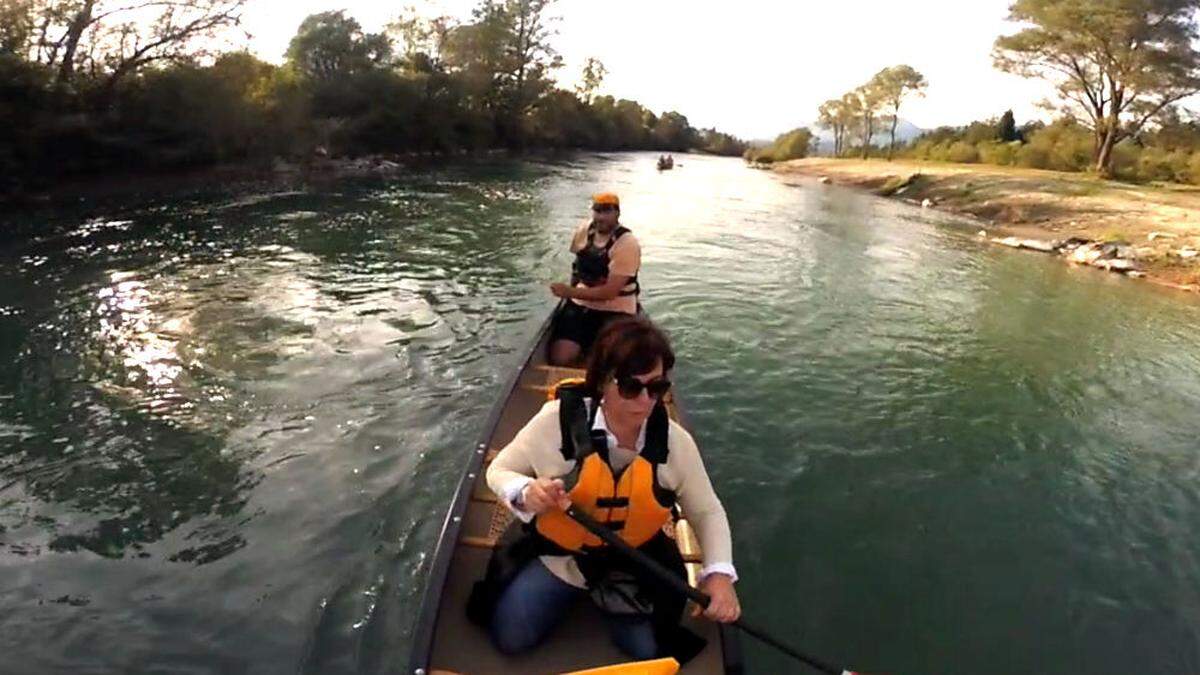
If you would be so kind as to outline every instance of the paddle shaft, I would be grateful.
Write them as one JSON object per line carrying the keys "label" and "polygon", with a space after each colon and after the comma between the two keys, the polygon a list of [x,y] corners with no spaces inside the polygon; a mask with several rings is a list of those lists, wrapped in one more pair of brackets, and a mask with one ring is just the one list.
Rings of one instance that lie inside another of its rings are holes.
{"label": "paddle shaft", "polygon": [[[591,516],[572,505],[565,513],[590,532],[645,568],[676,591],[684,595],[702,607],[707,608],[711,600],[710,596],[699,590],[692,587],[683,579],[643,552],[638,550],[623,540],[611,530],[594,520]],[[784,643],[741,618],[732,624],[757,639],[798,660],[828,675],[843,675],[851,671],[836,667],[817,658],[803,653]]]}

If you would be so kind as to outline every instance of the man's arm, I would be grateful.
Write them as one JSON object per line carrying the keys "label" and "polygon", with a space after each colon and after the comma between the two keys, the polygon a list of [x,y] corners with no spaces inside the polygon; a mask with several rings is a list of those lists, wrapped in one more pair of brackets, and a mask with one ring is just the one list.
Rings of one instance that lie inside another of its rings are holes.
{"label": "man's arm", "polygon": [[552,285],[552,290],[557,297],[594,301],[606,301],[619,297],[622,290],[629,282],[632,277],[621,275],[610,274],[605,284],[593,287],[573,287],[567,284],[557,283]]}

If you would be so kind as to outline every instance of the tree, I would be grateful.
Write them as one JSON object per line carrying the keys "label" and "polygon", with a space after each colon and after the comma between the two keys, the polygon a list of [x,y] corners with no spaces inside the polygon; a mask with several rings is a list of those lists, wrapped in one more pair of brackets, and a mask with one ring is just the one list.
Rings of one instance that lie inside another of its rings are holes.
{"label": "tree", "polygon": [[491,113],[498,132],[512,144],[520,145],[523,141],[523,119],[541,97],[552,89],[551,71],[561,66],[561,59],[549,42],[553,35],[547,10],[554,0],[483,0],[473,12],[471,23],[456,27],[448,32],[444,49],[447,64],[462,76],[472,97]]}
{"label": "tree", "polygon": [[507,0],[504,6],[504,14],[509,21],[509,76],[512,91],[510,95],[510,111],[515,114],[522,114],[530,108],[538,97],[550,89],[549,72],[561,66],[561,58],[549,43],[553,33],[549,26],[547,9],[555,0]]}
{"label": "tree", "polygon": [[831,99],[822,104],[818,110],[818,122],[819,126],[832,132],[834,137],[834,156],[840,156],[844,150],[846,133],[854,121],[854,115],[852,110],[848,105],[844,97],[843,99]]}
{"label": "tree", "polygon": [[405,62],[405,66],[415,72],[431,72],[442,68],[442,52],[448,33],[454,25],[453,19],[446,16],[427,18],[423,16],[412,6],[405,6],[401,11],[397,19],[387,26],[386,33],[398,43]]}
{"label": "tree", "polygon": [[576,88],[576,93],[584,103],[590,103],[593,97],[598,90],[608,72],[603,63],[597,59],[589,57],[585,62],[581,77],[581,82]]}
{"label": "tree", "polygon": [[392,53],[390,39],[384,34],[364,34],[358,21],[345,15],[343,10],[314,14],[306,17],[290,42],[286,54],[287,61],[305,76],[318,81],[331,81],[364,73],[385,63]]}
{"label": "tree", "polygon": [[771,144],[764,148],[746,150],[744,157],[749,161],[770,163],[807,157],[813,138],[811,131],[805,127],[800,127],[784,133],[777,136]]}
{"label": "tree", "polygon": [[715,129],[705,129],[700,132],[701,148],[706,152],[713,154],[725,156],[741,156],[748,150],[749,146],[747,142],[728,134],[720,132]]}
{"label": "tree", "polygon": [[923,75],[908,65],[898,65],[879,71],[867,86],[872,89],[879,102],[884,108],[885,116],[890,122],[890,138],[887,159],[891,160],[894,153],[896,129],[898,124],[900,107],[904,99],[911,94],[922,95],[927,83]]}
{"label": "tree", "polygon": [[875,124],[883,99],[880,89],[873,80],[844,95],[843,101],[858,122],[860,134],[862,158],[868,158],[873,136],[875,132]]}
{"label": "tree", "polygon": [[1015,119],[1012,110],[1006,110],[1001,117],[997,125],[997,135],[1000,141],[1005,142],[1011,142],[1020,140],[1020,136],[1015,123]]}
{"label": "tree", "polygon": [[33,20],[32,3],[18,0],[0,0],[0,55],[22,57],[26,56],[33,30]]}
{"label": "tree", "polygon": [[55,83],[59,88],[73,85],[77,73],[84,72],[101,83],[102,101],[107,101],[118,84],[127,77],[156,62],[185,62],[209,50],[223,31],[238,25],[245,0],[52,0],[27,0],[31,21],[25,51],[30,58],[55,70]]}
{"label": "tree", "polygon": [[656,148],[674,151],[686,151],[697,143],[697,136],[695,131],[690,125],[686,116],[674,111],[662,113],[653,128],[653,135]]}
{"label": "tree", "polygon": [[1200,7],[1200,0],[1017,0],[1011,5],[1009,19],[1030,25],[1014,34],[997,38],[992,55],[997,68],[1020,75],[1047,79],[1056,85],[1063,112],[1085,122],[1093,135],[1093,164],[1096,171],[1107,178],[1113,174],[1113,149],[1119,141],[1137,133],[1146,123],[1166,107],[1200,90],[1200,55],[1192,46],[1197,37],[1195,14]]}

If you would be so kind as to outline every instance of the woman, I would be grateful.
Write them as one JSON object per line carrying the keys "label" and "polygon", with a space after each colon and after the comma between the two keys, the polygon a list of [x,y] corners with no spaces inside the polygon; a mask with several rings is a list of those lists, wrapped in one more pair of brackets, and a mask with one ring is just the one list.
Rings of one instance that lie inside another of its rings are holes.
{"label": "woman", "polygon": [[703,647],[702,641],[679,626],[684,601],[569,518],[562,511],[573,503],[620,534],[623,539],[683,575],[683,563],[673,542],[662,531],[678,502],[696,531],[704,552],[701,588],[713,598],[704,614],[714,621],[731,622],[739,618],[730,532],[724,509],[713,490],[694,440],[682,426],[668,419],[662,398],[670,386],[669,373],[676,360],[665,335],[643,316],[614,320],[599,333],[582,385],[560,387],[556,400],[547,403],[497,456],[487,471],[488,484],[526,525],[523,543],[528,555],[497,595],[490,626],[494,644],[507,654],[530,650],[542,641],[578,595],[588,591],[610,609],[620,605],[620,612],[605,612],[614,643],[635,660],[669,655],[686,661]]}

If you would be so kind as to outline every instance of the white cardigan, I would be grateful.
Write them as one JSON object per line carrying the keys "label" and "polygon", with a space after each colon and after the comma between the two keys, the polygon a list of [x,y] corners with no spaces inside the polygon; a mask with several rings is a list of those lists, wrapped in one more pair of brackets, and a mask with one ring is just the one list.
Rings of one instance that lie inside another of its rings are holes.
{"label": "white cardigan", "polygon": [[[660,486],[673,492],[697,535],[704,555],[701,578],[713,573],[723,573],[736,580],[737,576],[733,565],[731,536],[726,513],[713,489],[696,444],[689,432],[672,419],[668,436],[668,457],[657,473]],[[562,444],[559,420],[559,402],[554,400],[547,403],[517,434],[511,443],[504,447],[488,468],[486,477],[489,486],[523,523],[535,517],[531,513],[515,508],[513,504],[528,483],[539,477],[560,477],[570,472],[576,462],[563,459],[560,449]],[[547,556],[540,559],[551,572],[567,583],[582,588],[586,586],[584,580],[572,556]],[[593,428],[605,431],[609,439],[610,457],[614,469],[619,470],[632,461],[635,451],[618,447],[615,436],[608,431],[602,409],[596,415]],[[636,441],[637,453],[643,449],[645,437],[645,424]]]}

